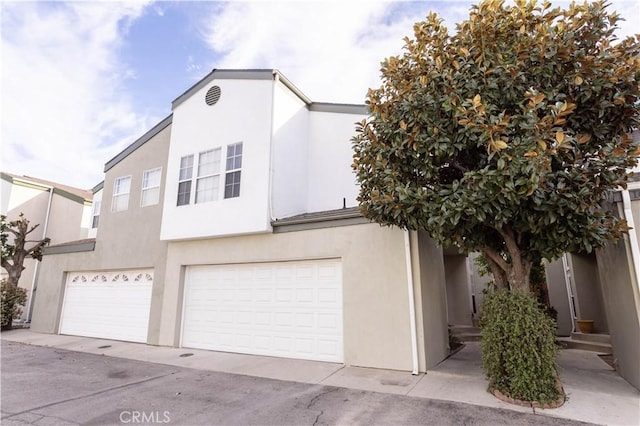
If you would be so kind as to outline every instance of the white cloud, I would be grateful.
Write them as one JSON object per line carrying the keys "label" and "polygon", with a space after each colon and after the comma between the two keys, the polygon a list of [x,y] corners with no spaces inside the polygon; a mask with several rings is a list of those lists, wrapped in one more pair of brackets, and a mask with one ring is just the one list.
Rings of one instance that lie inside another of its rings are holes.
{"label": "white cloud", "polygon": [[145,131],[150,123],[134,111],[129,97],[123,91],[122,84],[132,73],[118,61],[117,53],[122,37],[131,21],[140,15],[145,4],[139,2],[131,4],[105,2],[35,3],[3,3],[2,19],[2,169],[18,174],[24,174],[82,187],[91,187],[101,180],[104,163]]}
{"label": "white cloud", "polygon": [[252,2],[228,3],[225,8],[216,7],[214,13],[206,20],[208,27],[207,40],[212,49],[224,55],[213,67],[219,68],[276,68],[281,71],[310,98],[316,101],[363,103],[368,88],[377,84],[380,61],[385,57],[402,52],[402,38],[410,32],[414,22],[425,17],[427,8],[425,4],[417,5],[407,3],[398,7],[406,7],[406,12],[395,10],[396,5],[384,2]]}
{"label": "white cloud", "polygon": [[[379,62],[387,57],[402,53],[403,36],[412,36],[414,23],[424,19],[430,10],[437,12],[445,21],[450,33],[455,32],[455,24],[467,18],[470,7],[475,1],[428,2],[332,1],[238,2],[215,6],[211,14],[203,22],[208,45],[220,55],[217,62],[211,64],[211,68],[278,68],[313,101],[360,103],[364,101],[367,88],[379,86]],[[632,34],[639,28],[636,0],[612,0],[610,10],[617,10],[627,21],[620,23],[619,37]],[[566,6],[567,2],[553,1],[554,5]]]}

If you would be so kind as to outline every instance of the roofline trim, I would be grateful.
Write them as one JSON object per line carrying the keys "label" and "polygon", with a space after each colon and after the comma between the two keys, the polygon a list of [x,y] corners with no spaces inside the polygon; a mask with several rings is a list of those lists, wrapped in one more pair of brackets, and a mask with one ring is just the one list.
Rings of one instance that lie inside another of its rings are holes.
{"label": "roofline trim", "polygon": [[247,80],[274,80],[274,74],[278,71],[271,69],[213,69],[212,71],[185,91],[182,94],[172,101],[172,110],[187,100],[195,92],[201,89],[215,79],[223,80],[224,79]]}
{"label": "roofline trim", "polygon": [[82,252],[93,251],[95,250],[96,240],[94,239],[89,239],[87,240],[83,240],[65,243],[59,245],[49,246],[43,248],[43,255],[50,255]]}
{"label": "roofline trim", "polygon": [[305,103],[311,111],[359,114],[367,114],[368,110],[367,106],[363,104],[342,104],[336,103],[314,102],[289,80],[286,76],[276,69],[214,69],[171,102],[173,110],[193,95],[193,93],[203,88],[215,80],[274,80],[281,83]]}
{"label": "roofline trim", "polygon": [[172,118],[173,114],[171,114],[165,118],[148,131],[142,136],[128,146],[105,164],[104,172],[105,173],[116,165],[161,131],[172,123]]}
{"label": "roofline trim", "polygon": [[14,185],[18,185],[23,187],[50,192],[80,204],[92,204],[92,200],[72,193],[54,185],[51,185],[33,181],[26,177],[22,177],[12,176],[4,172],[0,172],[0,175],[2,179]]}
{"label": "roofline trim", "polygon": [[92,188],[92,190],[91,190],[94,195],[99,191],[103,189],[104,185],[104,180],[103,180]]}
{"label": "roofline trim", "polygon": [[294,217],[274,220],[270,222],[273,228],[282,226],[304,224],[329,221],[346,219],[361,218],[368,223],[369,221],[365,219],[357,208],[349,208],[344,210],[322,212],[320,214],[309,217],[301,216],[303,217]]}
{"label": "roofline trim", "polygon": [[318,102],[314,102],[309,105],[309,111],[322,112],[336,113],[347,114],[356,114],[360,115],[369,113],[368,107],[363,104],[346,104],[332,103]]}

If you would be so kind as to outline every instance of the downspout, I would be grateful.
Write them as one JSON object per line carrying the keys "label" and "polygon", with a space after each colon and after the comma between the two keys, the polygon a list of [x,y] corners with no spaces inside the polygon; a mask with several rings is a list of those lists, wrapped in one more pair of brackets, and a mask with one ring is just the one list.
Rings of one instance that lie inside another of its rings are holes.
{"label": "downspout", "polygon": [[638,291],[640,294],[640,247],[637,235],[635,231],[635,227],[631,204],[630,194],[628,189],[621,191],[622,194],[623,208],[624,215],[628,225],[632,230],[628,233],[633,263],[636,281],[636,286],[639,286]]}
{"label": "downspout", "polygon": [[571,282],[569,276],[570,270],[566,252],[562,257],[563,274],[565,282],[571,318],[572,328],[572,332],[576,332],[575,322],[577,318],[575,310],[575,297],[571,286]]}
{"label": "downspout", "polygon": [[407,275],[407,285],[409,300],[410,334],[411,332],[412,360],[412,375],[419,375],[418,355],[417,336],[416,324],[415,301],[413,282],[412,263],[411,254],[410,235],[408,230],[404,230],[404,235],[405,251]]}
{"label": "downspout", "polygon": [[275,101],[276,85],[278,84],[280,77],[279,73],[275,72],[273,74],[274,78],[274,82],[272,86],[271,122],[270,125],[269,150],[269,182],[268,189],[269,193],[268,197],[269,221],[269,227],[275,219],[273,212],[273,202],[274,198],[273,191],[274,169],[273,140],[275,113]]}
{"label": "downspout", "polygon": [[[30,323],[32,315],[33,303],[32,303],[35,290],[36,290],[36,284],[39,273],[39,269],[40,261],[36,261],[32,282],[31,288],[28,300],[27,313],[26,323]],[[47,238],[47,233],[50,214],[54,189],[52,186],[46,186],[48,189],[49,195],[45,220],[43,227],[43,231],[42,238]]]}

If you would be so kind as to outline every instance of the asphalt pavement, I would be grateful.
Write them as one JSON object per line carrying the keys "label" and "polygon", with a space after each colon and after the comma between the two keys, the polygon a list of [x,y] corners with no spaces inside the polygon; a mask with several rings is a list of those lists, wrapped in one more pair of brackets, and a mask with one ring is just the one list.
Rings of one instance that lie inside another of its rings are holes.
{"label": "asphalt pavement", "polygon": [[110,425],[159,424],[182,425],[465,425],[567,425],[588,424],[550,416],[461,403],[355,389],[273,379],[167,365],[49,347],[36,346],[3,340],[1,358],[1,425]]}

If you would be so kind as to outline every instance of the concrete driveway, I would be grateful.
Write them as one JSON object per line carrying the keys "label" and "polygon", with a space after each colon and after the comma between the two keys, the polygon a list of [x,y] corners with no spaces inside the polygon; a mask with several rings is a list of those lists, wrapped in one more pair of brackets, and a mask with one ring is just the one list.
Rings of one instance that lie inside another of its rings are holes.
{"label": "concrete driveway", "polygon": [[323,424],[362,425],[430,424],[437,425],[487,425],[514,424],[557,425],[584,424],[564,419],[475,405],[315,384],[311,384],[165,365],[49,347],[41,347],[2,340],[1,382],[2,424],[8,426],[29,424],[38,425],[76,425],[159,424],[192,425],[319,425]]}

